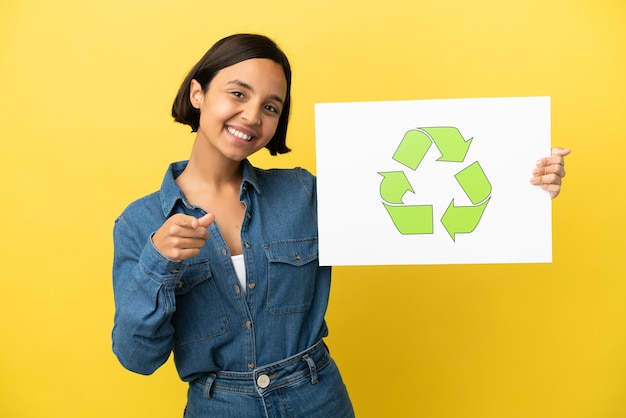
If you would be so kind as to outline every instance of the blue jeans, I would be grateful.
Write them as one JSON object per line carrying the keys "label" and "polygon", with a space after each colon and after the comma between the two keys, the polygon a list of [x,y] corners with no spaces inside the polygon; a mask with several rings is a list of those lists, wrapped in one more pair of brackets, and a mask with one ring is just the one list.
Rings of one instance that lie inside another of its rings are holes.
{"label": "blue jeans", "polygon": [[258,368],[249,373],[229,372],[220,372],[204,376],[190,383],[186,408],[184,418],[230,417],[237,418],[330,418],[354,418],[354,412],[346,389],[336,365],[330,356],[324,342],[320,341],[309,349],[285,360]]}

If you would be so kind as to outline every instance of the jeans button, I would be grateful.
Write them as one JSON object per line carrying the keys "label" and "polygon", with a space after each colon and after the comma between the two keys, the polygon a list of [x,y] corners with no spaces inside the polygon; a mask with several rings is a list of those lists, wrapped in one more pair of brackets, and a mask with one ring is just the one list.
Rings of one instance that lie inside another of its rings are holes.
{"label": "jeans button", "polygon": [[257,382],[258,386],[263,389],[268,387],[270,383],[270,379],[267,375],[263,374],[258,377]]}

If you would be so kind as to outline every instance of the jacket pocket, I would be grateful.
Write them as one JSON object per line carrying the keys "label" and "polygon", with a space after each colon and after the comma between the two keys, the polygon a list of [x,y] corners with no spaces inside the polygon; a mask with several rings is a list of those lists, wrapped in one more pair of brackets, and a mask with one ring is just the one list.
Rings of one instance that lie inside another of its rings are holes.
{"label": "jacket pocket", "polygon": [[176,298],[176,310],[172,319],[175,330],[174,338],[176,343],[180,345],[196,342],[220,335],[226,331],[228,323],[224,306],[211,273],[208,261],[201,261],[186,266],[177,284],[175,292]]}
{"label": "jacket pocket", "polygon": [[315,290],[316,277],[318,266],[318,242],[316,237],[311,239],[287,240],[270,243],[263,245],[268,259],[268,281],[267,308],[272,315],[281,315],[308,311],[311,306]]}

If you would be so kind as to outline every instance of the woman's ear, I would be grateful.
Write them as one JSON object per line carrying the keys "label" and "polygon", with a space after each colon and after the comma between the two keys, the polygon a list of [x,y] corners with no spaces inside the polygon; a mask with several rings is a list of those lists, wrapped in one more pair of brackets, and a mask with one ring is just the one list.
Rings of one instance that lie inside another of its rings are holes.
{"label": "woman's ear", "polygon": [[202,103],[204,98],[204,92],[200,83],[196,80],[192,78],[190,86],[190,101],[193,107],[197,109],[200,109]]}

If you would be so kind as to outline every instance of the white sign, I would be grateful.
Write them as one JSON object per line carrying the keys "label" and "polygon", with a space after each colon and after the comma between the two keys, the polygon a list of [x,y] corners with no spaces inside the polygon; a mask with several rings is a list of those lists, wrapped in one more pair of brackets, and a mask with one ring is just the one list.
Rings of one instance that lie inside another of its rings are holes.
{"label": "white sign", "polygon": [[315,104],[320,265],[460,264],[552,262],[551,199],[547,192],[529,183],[536,160],[550,154],[550,97],[524,97]]}

